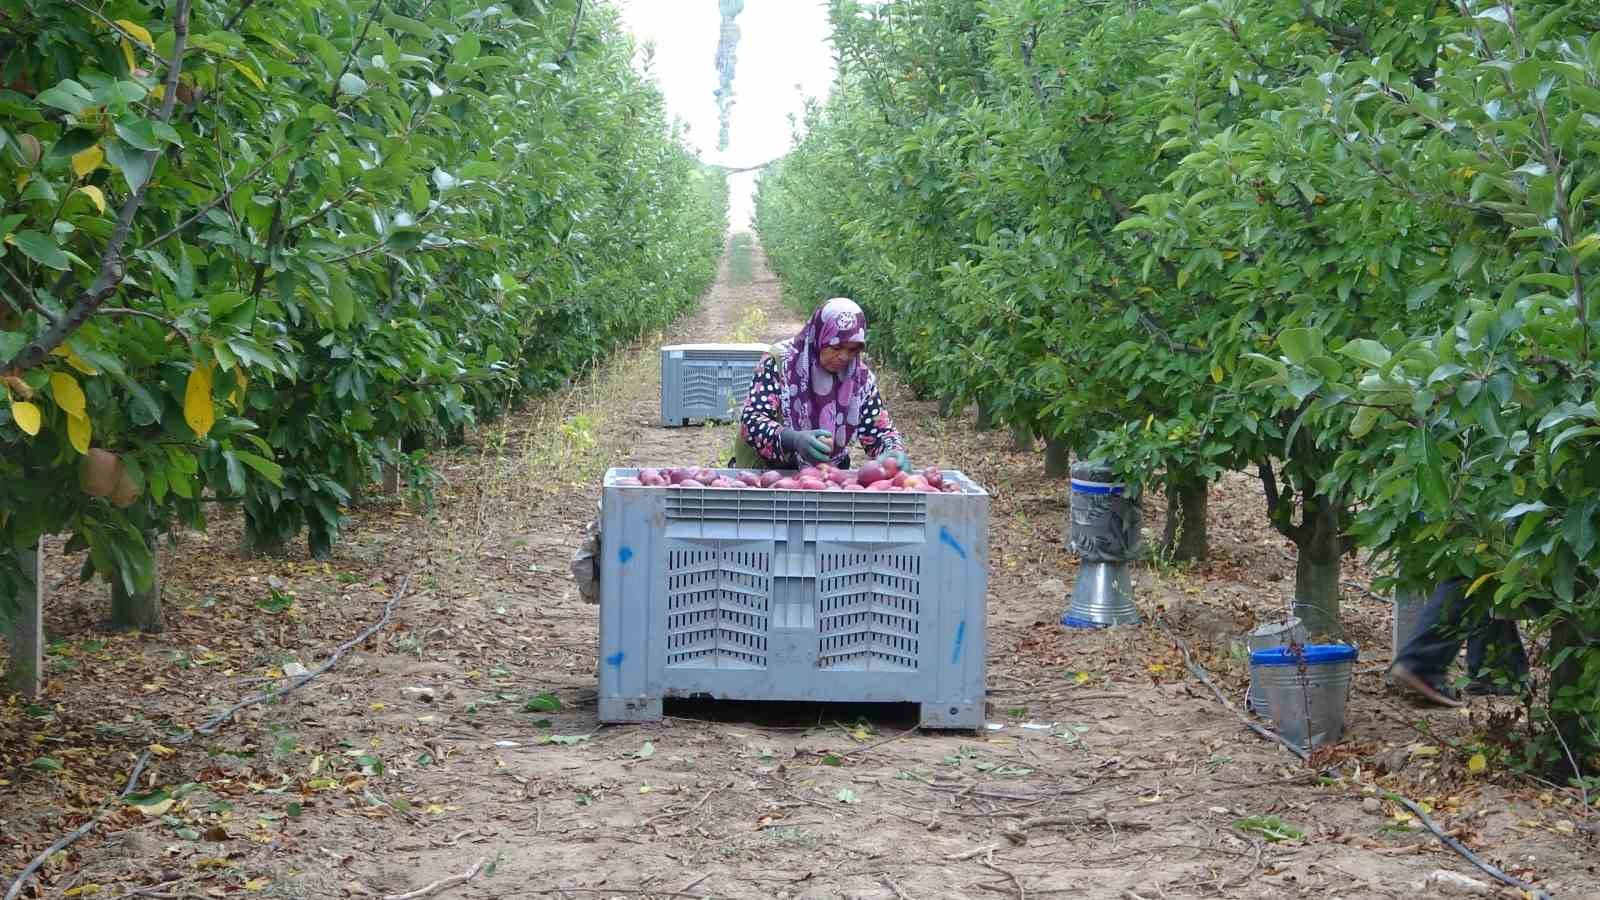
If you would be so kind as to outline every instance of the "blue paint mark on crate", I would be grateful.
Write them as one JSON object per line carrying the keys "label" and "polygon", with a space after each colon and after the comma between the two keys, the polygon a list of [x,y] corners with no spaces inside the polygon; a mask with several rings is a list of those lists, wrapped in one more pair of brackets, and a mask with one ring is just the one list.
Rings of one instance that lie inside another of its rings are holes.
{"label": "blue paint mark on crate", "polygon": [[630,561],[634,554],[630,547],[624,546],[619,549],[618,557],[621,564],[625,564]]}
{"label": "blue paint mark on crate", "polygon": [[967,553],[965,549],[949,530],[947,526],[941,526],[939,538],[941,543],[951,547],[964,561],[967,557]]}
{"label": "blue paint mark on crate", "polygon": [[606,664],[614,668],[620,668],[623,662],[625,655],[623,651],[619,651],[605,658]]}
{"label": "blue paint mark on crate", "polygon": [[958,663],[962,652],[966,627],[966,621],[964,618],[958,625],[954,641],[953,653],[951,663],[953,665]]}

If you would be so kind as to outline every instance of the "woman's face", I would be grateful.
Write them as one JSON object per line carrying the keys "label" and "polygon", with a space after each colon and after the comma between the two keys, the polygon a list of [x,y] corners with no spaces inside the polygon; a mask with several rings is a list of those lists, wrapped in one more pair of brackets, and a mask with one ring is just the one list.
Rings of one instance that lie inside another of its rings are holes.
{"label": "woman's face", "polygon": [[825,346],[819,350],[819,360],[822,367],[831,374],[837,375],[847,370],[862,352],[863,344],[859,342],[854,342],[831,346]]}

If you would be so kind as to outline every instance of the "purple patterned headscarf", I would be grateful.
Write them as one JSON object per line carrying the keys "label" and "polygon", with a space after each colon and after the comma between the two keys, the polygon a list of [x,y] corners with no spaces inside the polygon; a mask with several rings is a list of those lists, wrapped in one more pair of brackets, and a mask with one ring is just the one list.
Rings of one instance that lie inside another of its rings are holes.
{"label": "purple patterned headscarf", "polygon": [[786,396],[784,400],[789,427],[796,430],[831,430],[834,436],[835,459],[843,456],[852,436],[861,423],[860,412],[873,378],[871,371],[858,356],[843,373],[836,375],[822,368],[819,354],[823,347],[866,342],[866,325],[864,313],[854,301],[840,297],[829,300],[814,313],[804,328],[787,343],[783,368]]}

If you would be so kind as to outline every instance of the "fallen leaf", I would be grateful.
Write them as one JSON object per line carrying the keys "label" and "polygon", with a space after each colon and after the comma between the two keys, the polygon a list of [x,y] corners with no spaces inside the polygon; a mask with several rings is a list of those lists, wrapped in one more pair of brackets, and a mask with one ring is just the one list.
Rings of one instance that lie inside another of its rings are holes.
{"label": "fallen leaf", "polygon": [[652,742],[646,741],[637,753],[637,757],[641,759],[649,759],[654,755],[655,749]]}
{"label": "fallen leaf", "polygon": [[853,790],[849,788],[841,788],[835,796],[835,799],[846,804],[854,804],[860,801]]}

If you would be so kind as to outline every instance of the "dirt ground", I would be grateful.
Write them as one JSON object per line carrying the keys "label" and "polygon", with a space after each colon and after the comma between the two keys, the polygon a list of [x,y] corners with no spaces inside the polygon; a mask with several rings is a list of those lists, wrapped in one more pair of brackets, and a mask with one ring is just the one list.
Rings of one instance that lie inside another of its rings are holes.
{"label": "dirt ground", "polygon": [[[159,636],[103,633],[106,587],[67,578],[73,560],[53,557],[48,700],[0,704],[0,855],[7,877],[118,791],[141,750],[156,750],[130,804],[115,803],[96,832],[51,860],[34,897],[396,897],[471,872],[430,897],[954,898],[988,896],[1351,898],[1434,896],[1415,886],[1437,870],[1477,875],[1384,793],[1404,793],[1483,858],[1561,898],[1600,896],[1600,864],[1585,810],[1571,791],[1512,771],[1516,706],[1479,700],[1465,711],[1421,710],[1385,689],[1389,607],[1361,590],[1372,575],[1353,565],[1345,615],[1362,650],[1344,743],[1316,759],[1341,774],[1326,778],[1250,732],[1185,670],[1175,633],[1236,702],[1247,678],[1239,636],[1283,611],[1292,592],[1291,547],[1265,527],[1258,486],[1246,477],[1227,478],[1211,496],[1212,560],[1191,568],[1152,564],[1137,571],[1144,626],[1085,633],[1058,625],[1077,567],[1063,547],[1065,484],[1042,477],[1042,450],[1013,450],[1009,433],[974,431],[972,413],[946,420],[883,372],[889,406],[917,461],[965,471],[992,491],[988,641],[989,727],[978,733],[918,733],[914,709],[707,703],[670,706],[662,724],[603,728],[596,723],[597,609],[580,601],[567,570],[608,465],[711,464],[727,458],[731,427],[659,428],[659,346],[663,341],[776,340],[799,327],[757,251],[748,277],[728,266],[696,315],[619,356],[580,384],[476,432],[466,447],[439,452],[432,504],[376,495],[362,502],[332,560],[241,558],[237,519],[221,511],[208,534],[188,534],[164,553],[170,628]],[[283,700],[245,710],[213,735],[177,745],[187,727],[310,666],[377,619],[391,600],[394,618],[327,672]],[[1159,535],[1159,510],[1147,505],[1147,530]]]}

